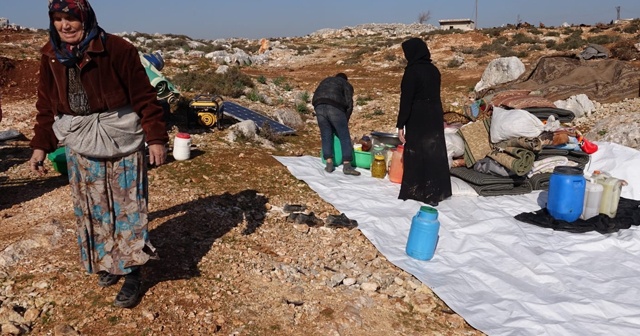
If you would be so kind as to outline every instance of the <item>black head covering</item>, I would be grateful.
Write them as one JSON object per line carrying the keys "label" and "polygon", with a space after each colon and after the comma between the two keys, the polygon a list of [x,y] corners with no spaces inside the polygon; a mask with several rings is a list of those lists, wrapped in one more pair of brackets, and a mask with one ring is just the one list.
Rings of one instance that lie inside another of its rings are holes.
{"label": "black head covering", "polygon": [[430,56],[430,52],[426,44],[422,39],[418,38],[412,38],[407,40],[402,43],[402,48],[406,59],[408,63],[407,66],[410,66],[416,63],[421,62],[431,62]]}

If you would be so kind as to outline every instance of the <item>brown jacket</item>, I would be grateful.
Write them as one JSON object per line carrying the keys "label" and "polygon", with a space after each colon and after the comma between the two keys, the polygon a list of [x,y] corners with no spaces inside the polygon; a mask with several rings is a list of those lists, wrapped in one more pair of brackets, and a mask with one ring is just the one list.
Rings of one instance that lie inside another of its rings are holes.
{"label": "brown jacket", "polygon": [[[131,105],[141,118],[141,124],[148,144],[165,144],[168,140],[162,109],[157,101],[156,92],[152,86],[140,61],[137,49],[131,44],[119,36],[106,34],[106,39],[95,38],[90,44],[80,65],[80,77],[88,98],[90,107],[92,113],[99,113]],[[52,129],[55,116],[59,114],[73,114],[68,103],[68,83],[66,67],[57,60],[50,41],[41,49],[42,53],[39,76],[36,124],[34,128],[35,134],[30,143],[32,148],[51,152],[56,149],[58,142]]]}

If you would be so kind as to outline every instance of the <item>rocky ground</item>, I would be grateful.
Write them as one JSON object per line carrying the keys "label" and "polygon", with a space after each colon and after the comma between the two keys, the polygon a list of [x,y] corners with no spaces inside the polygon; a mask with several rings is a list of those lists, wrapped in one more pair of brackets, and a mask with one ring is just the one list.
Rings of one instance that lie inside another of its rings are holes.
{"label": "rocky ground", "polygon": [[[65,177],[51,170],[45,177],[32,176],[27,167],[34,114],[37,48],[47,39],[41,34],[0,32],[0,86],[4,115],[0,128],[19,130],[21,137],[0,143],[0,328],[1,334],[77,335],[481,335],[419,281],[385,259],[359,230],[287,222],[286,204],[300,204],[321,219],[338,212],[274,159],[273,155],[319,155],[319,134],[312,115],[303,115],[304,124],[294,136],[289,136],[270,149],[248,139],[228,141],[228,129],[220,131],[187,126],[180,115],[172,116],[172,135],[181,130],[192,133],[194,147],[190,161],[174,161],[150,171],[150,217],[151,239],[161,258],[144,269],[145,296],[134,309],[118,309],[111,305],[119,286],[99,288],[95,276],[85,274],[79,265],[69,191]],[[352,39],[340,45],[324,36],[295,42],[315,46],[313,54],[286,56],[266,64],[244,68],[246,73],[271,79],[284,75],[294,88],[286,92],[269,83],[257,88],[274,101],[284,96],[284,103],[260,104],[242,97],[238,103],[266,114],[291,107],[298,94],[311,91],[321,78],[345,70],[354,84],[358,103],[352,121],[352,133],[356,138],[373,130],[393,131],[399,95],[399,81],[402,71],[401,52],[397,41],[353,64],[341,62],[360,49]],[[450,45],[477,45],[486,42],[490,37],[475,32],[456,36],[437,36],[429,42],[434,59],[443,72],[443,97],[448,107],[468,100],[469,90],[478,80],[491,57],[468,59],[461,67],[449,68],[445,65],[452,56]],[[575,122],[591,140],[615,141],[638,149],[639,98],[606,105],[596,104],[596,112]],[[523,60],[527,65],[541,52]]]}

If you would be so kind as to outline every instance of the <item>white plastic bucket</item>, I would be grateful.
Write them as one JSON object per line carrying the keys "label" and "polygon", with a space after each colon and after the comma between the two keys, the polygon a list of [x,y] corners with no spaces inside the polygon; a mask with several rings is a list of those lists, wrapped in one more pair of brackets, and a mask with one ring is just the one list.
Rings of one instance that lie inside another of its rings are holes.
{"label": "white plastic bucket", "polygon": [[191,140],[189,133],[177,133],[174,139],[173,150],[173,156],[175,160],[186,160],[190,158],[190,154]]}

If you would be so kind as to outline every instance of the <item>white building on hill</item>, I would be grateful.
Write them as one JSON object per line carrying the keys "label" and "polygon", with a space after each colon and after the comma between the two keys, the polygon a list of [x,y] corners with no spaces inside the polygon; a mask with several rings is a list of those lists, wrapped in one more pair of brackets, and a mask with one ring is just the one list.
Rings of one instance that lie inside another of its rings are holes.
{"label": "white building on hill", "polygon": [[440,28],[444,30],[457,29],[464,31],[469,31],[475,29],[475,22],[470,19],[448,19],[444,20],[439,20]]}
{"label": "white building on hill", "polygon": [[8,27],[9,25],[9,20],[6,18],[0,18],[0,29],[4,29]]}

